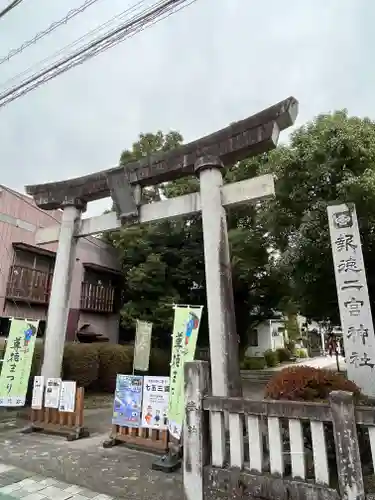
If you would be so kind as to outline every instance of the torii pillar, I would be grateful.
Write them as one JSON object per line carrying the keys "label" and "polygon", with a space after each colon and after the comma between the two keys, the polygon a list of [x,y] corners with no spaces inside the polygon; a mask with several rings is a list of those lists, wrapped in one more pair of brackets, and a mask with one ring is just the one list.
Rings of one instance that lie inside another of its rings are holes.
{"label": "torii pillar", "polygon": [[80,224],[82,212],[86,209],[86,204],[78,199],[72,199],[63,201],[61,207],[63,211],[59,236],[48,310],[45,337],[44,355],[41,374],[46,378],[59,378],[61,375],[61,371],[69,309],[70,294],[72,279],[72,275],[75,261],[77,240],[76,235]]}
{"label": "torii pillar", "polygon": [[224,166],[219,157],[211,156],[202,156],[195,162],[195,171],[199,176],[204,246],[206,287],[207,295],[210,353],[211,370],[214,375],[212,379],[212,388],[214,394],[222,396],[242,396],[242,386],[239,367],[239,345],[236,326],[232,279],[226,213],[222,203],[221,189],[223,185],[223,178],[222,173]]}

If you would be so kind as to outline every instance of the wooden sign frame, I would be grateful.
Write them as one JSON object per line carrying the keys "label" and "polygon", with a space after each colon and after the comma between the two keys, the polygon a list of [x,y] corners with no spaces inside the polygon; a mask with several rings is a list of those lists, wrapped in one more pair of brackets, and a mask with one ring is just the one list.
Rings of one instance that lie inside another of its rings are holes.
{"label": "wooden sign frame", "polygon": [[89,436],[89,432],[84,426],[84,388],[77,388],[76,392],[75,411],[73,412],[64,412],[53,408],[31,409],[30,414],[30,425],[21,431],[22,433],[41,432],[56,434],[65,436],[68,441],[72,441]]}
{"label": "wooden sign frame", "polygon": [[169,443],[169,430],[162,430],[140,427],[129,427],[112,424],[112,431],[109,439],[103,443],[103,448],[109,448],[121,444],[125,444],[136,449],[144,451],[149,451],[160,454],[164,454],[168,451]]}

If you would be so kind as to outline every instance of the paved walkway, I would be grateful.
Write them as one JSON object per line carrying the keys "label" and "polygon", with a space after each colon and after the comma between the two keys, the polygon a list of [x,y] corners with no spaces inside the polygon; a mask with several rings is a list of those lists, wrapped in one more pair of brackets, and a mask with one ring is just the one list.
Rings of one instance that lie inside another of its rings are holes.
{"label": "paved walkway", "polygon": [[17,498],[27,500],[111,500],[115,498],[113,497],[95,492],[89,489],[66,483],[60,482],[52,478],[34,475],[16,467],[3,464],[0,463],[0,500],[9,500]]}
{"label": "paved walkway", "polygon": [[[333,356],[326,355],[328,356],[318,356],[318,357],[302,359],[297,361],[297,363],[284,364],[271,368],[265,369],[268,371],[278,371],[287,367],[294,367],[299,365],[308,366],[316,368],[320,368],[332,370],[337,370],[336,358]],[[339,361],[340,371],[346,370],[345,359],[339,355]]]}
{"label": "paved walkway", "polygon": [[[17,428],[0,433],[0,463],[22,468],[28,472],[28,478],[35,476],[41,476],[65,483],[67,488],[71,485],[77,485],[83,488],[86,493],[86,497],[80,493],[80,497],[71,495],[72,500],[84,500],[95,496],[87,497],[87,488],[98,494],[106,494],[111,498],[131,500],[174,500],[183,496],[181,472],[167,474],[152,470],[151,466],[156,457],[150,454],[131,450],[122,445],[109,449],[104,449],[102,445],[109,435],[109,429],[105,434],[93,432],[92,437],[70,442],[63,438],[35,433],[26,435],[20,434]],[[70,498],[54,495],[51,500],[64,500]],[[27,500],[45,500],[38,497],[31,497]]]}

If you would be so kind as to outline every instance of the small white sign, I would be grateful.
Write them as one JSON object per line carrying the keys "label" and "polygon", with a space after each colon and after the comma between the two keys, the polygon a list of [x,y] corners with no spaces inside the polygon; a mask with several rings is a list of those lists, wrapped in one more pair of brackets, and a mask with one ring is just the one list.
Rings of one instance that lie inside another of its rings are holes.
{"label": "small white sign", "polygon": [[167,415],[168,415],[169,392],[170,386],[170,377],[160,377],[144,376],[143,394],[142,415],[142,427],[147,427],[147,428],[163,430],[167,429],[168,423]]}
{"label": "small white sign", "polygon": [[358,223],[354,204],[343,204],[327,207],[337,292],[346,359],[348,378],[356,383],[365,395],[375,397],[374,373],[375,363],[375,340],[373,323],[369,298]]}
{"label": "small white sign", "polygon": [[34,409],[42,409],[43,405],[44,387],[44,377],[42,376],[35,376],[34,379],[33,388],[32,399],[31,408]]}
{"label": "small white sign", "polygon": [[68,412],[75,412],[76,387],[76,381],[62,381],[61,388],[59,406],[59,411]]}
{"label": "small white sign", "polygon": [[61,385],[61,378],[48,378],[47,380],[45,392],[45,408],[58,408],[59,404]]}

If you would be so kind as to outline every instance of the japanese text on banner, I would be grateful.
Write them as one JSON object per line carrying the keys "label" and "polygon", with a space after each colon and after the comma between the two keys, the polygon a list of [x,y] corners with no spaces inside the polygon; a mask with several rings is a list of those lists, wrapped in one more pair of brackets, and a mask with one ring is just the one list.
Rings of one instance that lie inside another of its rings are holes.
{"label": "japanese text on banner", "polygon": [[184,395],[184,363],[189,362],[194,360],[199,328],[203,310],[203,306],[195,307],[187,306],[175,306],[175,312],[173,330],[172,355],[170,378],[170,393],[168,411],[168,427],[170,432],[175,438],[180,439],[184,417],[185,408]]}
{"label": "japanese text on banner", "polygon": [[24,406],[25,404],[35,344],[39,321],[31,321],[20,319],[12,319],[3,362],[0,379],[0,406]]}
{"label": "japanese text on banner", "polygon": [[347,364],[348,378],[354,381],[362,390],[365,394],[375,396],[375,385],[372,380],[372,372],[375,365],[375,339],[364,264],[357,218],[353,203],[327,207],[333,258],[341,322]]}
{"label": "japanese text on banner", "polygon": [[142,415],[142,427],[164,430],[167,429],[168,418],[167,420],[170,385],[170,381],[169,377],[144,376],[143,394]]}

